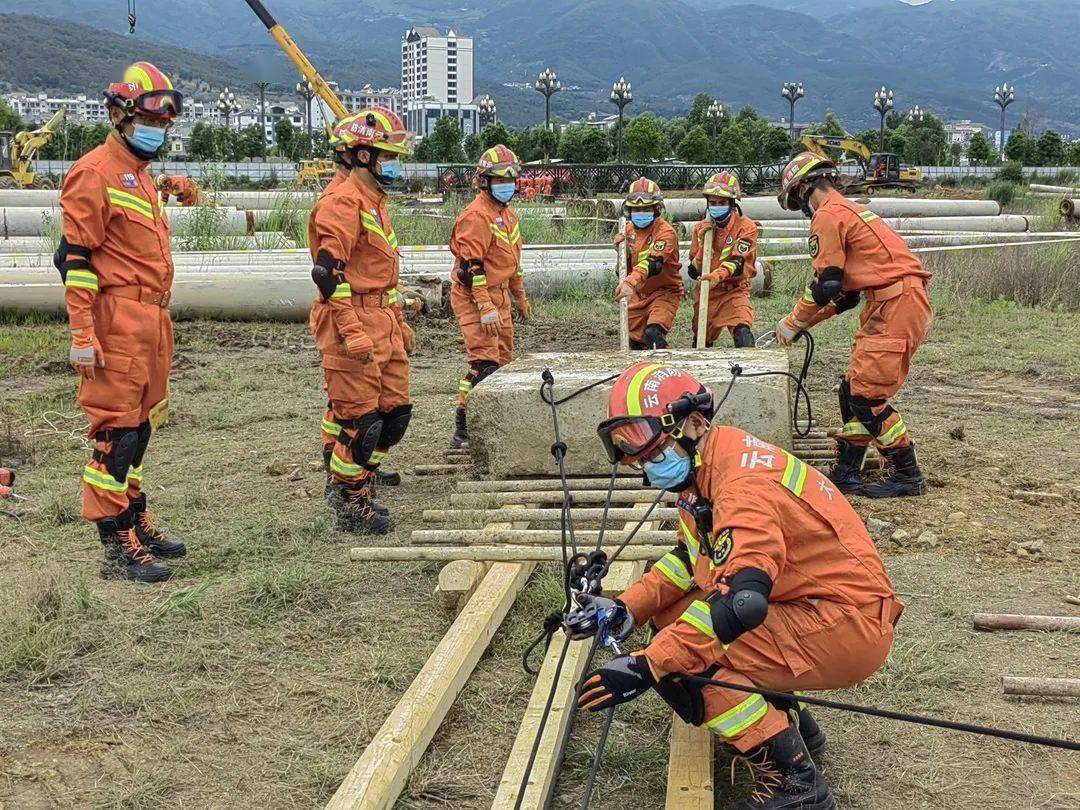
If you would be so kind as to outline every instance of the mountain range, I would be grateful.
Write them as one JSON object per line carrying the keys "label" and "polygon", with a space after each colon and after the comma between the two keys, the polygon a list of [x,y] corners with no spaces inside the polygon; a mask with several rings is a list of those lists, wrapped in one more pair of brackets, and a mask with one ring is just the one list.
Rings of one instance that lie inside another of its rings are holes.
{"label": "mountain range", "polygon": [[[474,38],[476,90],[492,92],[499,104],[500,117],[515,126],[539,120],[544,100],[528,87],[541,68],[554,68],[567,88],[553,99],[553,108],[564,120],[592,111],[615,111],[606,98],[612,81],[623,75],[633,83],[635,100],[628,112],[684,113],[696,92],[707,91],[735,109],[747,103],[776,118],[788,112],[778,90],[784,81],[802,81],[807,92],[797,109],[798,120],[816,120],[832,108],[852,131],[877,124],[872,92],[883,83],[895,91],[899,112],[917,104],[946,118],[969,117],[995,127],[1000,113],[993,102],[994,87],[1004,81],[1016,86],[1017,102],[1008,112],[1013,123],[1022,115],[1069,133],[1080,134],[1080,84],[1071,81],[1080,33],[1080,0],[758,0],[752,3],[731,0],[477,0],[466,6],[459,0],[413,0],[407,10],[391,0],[263,0],[325,74],[347,87],[398,84],[401,34],[414,25],[454,26]],[[264,79],[288,88],[297,74],[242,0],[137,0],[138,33],[127,38],[126,8],[116,0],[36,0],[33,13],[91,26],[123,37],[122,61],[142,55],[150,45],[179,47],[208,54],[207,68],[228,64],[219,83]],[[21,34],[21,47],[40,55],[53,50],[69,23],[53,21]],[[73,70],[63,86],[42,89],[91,91],[85,75]],[[0,80],[11,82],[12,55],[0,55]],[[25,0],[0,0],[0,11],[25,11]]]}

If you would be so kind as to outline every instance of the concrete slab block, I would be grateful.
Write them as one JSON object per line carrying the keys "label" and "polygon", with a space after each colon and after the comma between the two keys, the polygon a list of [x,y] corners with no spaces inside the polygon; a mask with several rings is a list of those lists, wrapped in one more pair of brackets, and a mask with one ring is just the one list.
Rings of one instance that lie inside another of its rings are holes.
{"label": "concrete slab block", "polygon": [[[720,398],[731,380],[730,365],[737,362],[746,372],[789,370],[786,349],[757,349],[669,350],[650,352],[538,353],[513,361],[480,384],[470,395],[468,411],[470,445],[477,468],[496,478],[538,475],[557,476],[557,466],[550,452],[553,437],[550,407],[540,399],[541,372],[549,366],[553,371],[557,398],[645,359],[668,362],[696,376]],[[745,429],[766,441],[791,450],[791,432],[788,378],[775,376],[739,378],[719,414],[719,421]],[[612,386],[611,381],[590,390],[559,406],[560,435],[568,447],[566,464],[569,475],[606,475],[611,469],[595,429],[607,414],[607,404]]]}

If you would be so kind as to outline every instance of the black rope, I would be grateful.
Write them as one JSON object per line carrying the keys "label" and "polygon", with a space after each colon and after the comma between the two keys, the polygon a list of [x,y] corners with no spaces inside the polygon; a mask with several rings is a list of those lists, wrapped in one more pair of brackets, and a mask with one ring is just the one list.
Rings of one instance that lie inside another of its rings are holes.
{"label": "black rope", "polygon": [[714,685],[746,693],[757,694],[772,701],[785,702],[796,702],[927,726],[959,731],[1003,739],[1080,752],[1080,742],[1060,739],[954,721],[950,721],[926,716],[869,707],[787,692],[766,689],[756,686],[748,686],[695,675],[678,675],[682,680],[707,685]]}
{"label": "black rope", "polygon": [[549,614],[544,618],[542,631],[524,652],[522,658],[523,669],[530,675],[535,676],[539,674],[539,670],[533,670],[530,665],[530,659],[535,649],[543,642],[545,655],[549,647],[554,634],[562,625],[564,613],[556,611]]}
{"label": "black rope", "polygon": [[586,783],[584,793],[579,810],[588,810],[600,766],[615,713],[615,705],[607,710],[598,745]]}
{"label": "black rope", "polygon": [[[794,435],[804,438],[809,435],[812,425],[812,403],[805,384],[815,349],[814,337],[808,332],[804,331],[797,333],[795,340],[804,339],[806,343],[806,349],[802,366],[797,376],[787,371],[771,371],[745,372],[739,364],[731,364],[731,372],[733,377],[720,401],[714,408],[714,421],[721,407],[726,400],[736,379],[740,376],[744,377],[785,376],[795,384],[795,397],[792,409],[792,423]],[[801,429],[799,421],[800,400],[805,401],[807,414],[805,430]]]}
{"label": "black rope", "polygon": [[583,393],[605,383],[616,379],[620,376],[621,372],[619,372],[589,384],[572,392],[566,396],[557,400],[552,400],[545,396],[543,386],[541,389],[541,399],[546,403],[553,406],[557,406],[569,401]]}
{"label": "black rope", "polygon": [[531,775],[551,710],[560,676],[571,641],[566,635],[560,654],[553,677],[552,683],[538,727],[518,791],[515,803],[514,810],[520,810]]}

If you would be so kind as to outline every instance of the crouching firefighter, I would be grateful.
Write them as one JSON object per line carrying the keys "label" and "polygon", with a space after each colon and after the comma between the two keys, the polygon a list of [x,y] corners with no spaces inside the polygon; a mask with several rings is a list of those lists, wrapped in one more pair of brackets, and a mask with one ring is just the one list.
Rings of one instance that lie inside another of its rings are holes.
{"label": "crouching firefighter", "polygon": [[113,129],[103,144],[75,162],[61,190],[62,237],[54,259],[65,286],[65,298],[72,343],[68,358],[80,377],[78,401],[88,419],[93,452],[83,471],[82,517],[95,522],[106,553],[102,576],[152,582],[168,579],[172,571],[162,559],[185,556],[186,545],[168,537],[154,524],[142,485],[144,459],[152,431],[151,414],[164,407],[174,349],[172,323],[168,308],[174,272],[169,240],[169,222],[147,167],[163,150],[168,129],[182,110],[182,97],[165,74],[148,62],[135,62],[104,94]]}
{"label": "crouching firefighter", "polygon": [[[707,209],[706,219],[696,224],[693,234],[687,275],[694,280],[705,278],[710,282],[705,346],[712,347],[725,329],[730,329],[735,347],[742,348],[755,346],[751,328],[755,316],[751,300],[751,280],[756,274],[757,246],[757,223],[743,214],[738,202],[741,198],[741,188],[737,177],[729,171],[722,171],[709,178],[704,187]],[[692,334],[697,335],[701,289],[700,285],[695,289]],[[711,268],[701,268],[704,254],[704,242],[710,233],[712,239]]]}
{"label": "crouching firefighter", "polygon": [[[678,237],[673,226],[662,218],[663,196],[659,185],[642,176],[630,186],[624,205],[624,211],[629,217],[626,234],[627,275],[616,291],[615,300],[627,299],[630,349],[661,349],[667,347],[666,334],[671,330],[684,290],[680,269]],[[623,241],[623,234],[618,234],[614,240],[617,246]]]}
{"label": "crouching firefighter", "polygon": [[[835,185],[840,172],[832,161],[807,151],[795,157],[785,168],[778,200],[786,210],[801,211],[811,219],[808,249],[816,275],[790,314],[776,326],[777,341],[788,346],[797,333],[859,304],[861,294],[865,299],[853,345],[850,362],[838,392],[844,425],[838,440],[838,460],[827,475],[843,492],[882,498],[925,494],[927,487],[903,418],[889,402],[906,381],[913,356],[925,339],[933,317],[927,289],[930,275],[898,234],[876,214],[844,197]],[[881,483],[863,484],[861,470],[869,443],[874,442],[888,464],[890,475]]]}
{"label": "crouching firefighter", "polygon": [[687,723],[706,726],[750,763],[757,782],[753,796],[736,808],[832,808],[836,801],[810,753],[823,748],[824,736],[805,707],[772,704],[758,694],[684,680],[683,675],[701,676],[737,685],[782,691],[842,689],[865,680],[883,665],[891,648],[895,625],[903,609],[864,524],[830,480],[785,451],[731,426],[711,425],[714,405],[711,392],[687,372],[665,364],[639,363],[626,370],[615,383],[599,434],[612,461],[642,470],[649,485],[678,494],[679,543],[617,600],[578,594],[580,607],[569,613],[566,626],[587,637],[589,626],[575,622],[576,610],[604,610],[617,640],[626,640],[635,627],[651,621],[658,631],[645,649],[615,658],[585,678],[577,705],[595,711],[626,702],[653,688]]}
{"label": "crouching firefighter", "polygon": [[388,210],[386,189],[401,174],[400,156],[408,153],[409,138],[398,115],[387,109],[373,106],[339,120],[330,137],[340,163],[348,168],[348,175],[328,186],[313,209],[309,222],[309,240],[314,266],[311,274],[318,290],[309,318],[321,359],[329,407],[323,419],[324,455],[328,467],[330,501],[336,512],[339,530],[383,535],[393,529],[388,510],[375,501],[376,473],[388,450],[402,440],[411,418],[408,349],[413,339],[398,301],[399,249]]}
{"label": "crouching firefighter", "polygon": [[499,143],[481,154],[475,174],[476,196],[457,218],[451,234],[449,246],[455,260],[451,291],[451,305],[460,323],[469,369],[460,382],[451,447],[468,447],[466,411],[468,397],[474,388],[513,357],[514,339],[511,298],[525,321],[531,317],[531,306],[525,292],[521,262],[522,243],[519,217],[510,203],[516,192],[522,166],[513,151]]}

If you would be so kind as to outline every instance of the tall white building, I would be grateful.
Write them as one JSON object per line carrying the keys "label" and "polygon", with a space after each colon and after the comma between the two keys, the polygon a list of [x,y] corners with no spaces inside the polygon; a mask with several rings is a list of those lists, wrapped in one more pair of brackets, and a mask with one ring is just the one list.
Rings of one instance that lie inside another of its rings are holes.
{"label": "tall white building", "polygon": [[412,132],[422,137],[430,134],[438,120],[443,117],[453,117],[457,119],[464,135],[479,131],[479,111],[473,97],[473,39],[460,34],[452,28],[444,35],[432,27],[418,27],[408,30],[402,40],[402,94],[406,126]]}
{"label": "tall white building", "polygon": [[338,90],[338,95],[345,107],[351,112],[357,112],[362,109],[373,106],[379,106],[389,109],[402,117],[404,111],[402,90],[395,88],[373,88],[370,84],[366,84],[359,90]]}
{"label": "tall white building", "polygon": [[945,128],[950,144],[959,144],[966,150],[970,145],[971,137],[978,131],[989,138],[991,131],[989,127],[980,123],[975,123],[968,119],[964,119],[958,121],[946,123]]}

